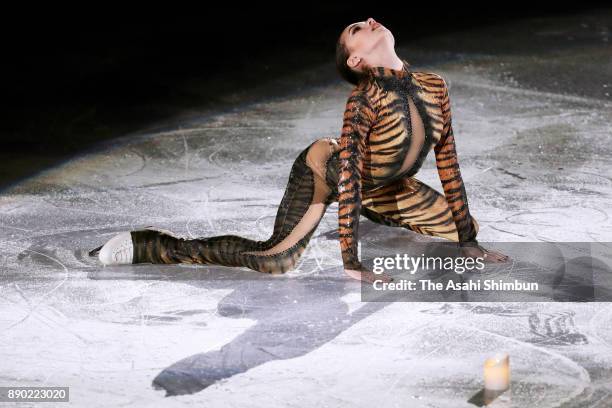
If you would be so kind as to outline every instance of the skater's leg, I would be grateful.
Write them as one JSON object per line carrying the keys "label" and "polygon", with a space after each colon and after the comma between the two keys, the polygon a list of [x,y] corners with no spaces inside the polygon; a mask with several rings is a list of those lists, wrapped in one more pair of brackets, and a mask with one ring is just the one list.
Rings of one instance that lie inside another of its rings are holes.
{"label": "skater's leg", "polygon": [[169,232],[149,229],[131,232],[134,249],[133,263],[191,263],[249,267],[258,271],[272,273],[281,273],[293,268],[306,247],[328,206],[331,190],[326,184],[326,162],[335,149],[329,139],[323,139],[313,143],[299,155],[293,165],[286,190],[277,213],[272,235],[267,241],[258,241],[234,235],[227,235],[189,239],[178,237]]}
{"label": "skater's leg", "polygon": [[[426,235],[435,236],[455,241],[459,240],[458,233],[451,212],[444,195],[413,177],[405,177],[389,185],[373,191],[365,192],[362,204],[362,215],[373,221],[383,225],[407,228],[412,231]],[[479,228],[477,221],[473,218],[476,230]]]}

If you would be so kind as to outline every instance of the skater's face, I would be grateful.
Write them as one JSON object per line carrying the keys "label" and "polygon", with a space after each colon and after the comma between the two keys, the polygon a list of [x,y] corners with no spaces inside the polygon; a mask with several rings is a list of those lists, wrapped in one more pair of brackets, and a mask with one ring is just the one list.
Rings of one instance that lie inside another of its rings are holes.
{"label": "skater's face", "polygon": [[394,38],[391,32],[381,24],[372,18],[368,18],[367,20],[351,24],[344,29],[339,39],[343,43],[349,54],[347,61],[347,65],[354,70],[363,71],[364,66],[371,66],[368,63],[372,56],[379,53],[383,48],[390,49],[394,48]]}

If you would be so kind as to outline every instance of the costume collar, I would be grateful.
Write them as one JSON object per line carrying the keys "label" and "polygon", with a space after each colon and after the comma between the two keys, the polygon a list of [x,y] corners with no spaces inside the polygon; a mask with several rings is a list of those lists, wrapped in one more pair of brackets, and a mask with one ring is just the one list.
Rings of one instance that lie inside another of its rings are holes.
{"label": "costume collar", "polygon": [[410,73],[409,68],[410,64],[404,59],[401,59],[403,65],[401,69],[394,69],[386,67],[380,66],[375,67],[371,67],[367,70],[372,77],[389,77],[402,78],[406,76]]}

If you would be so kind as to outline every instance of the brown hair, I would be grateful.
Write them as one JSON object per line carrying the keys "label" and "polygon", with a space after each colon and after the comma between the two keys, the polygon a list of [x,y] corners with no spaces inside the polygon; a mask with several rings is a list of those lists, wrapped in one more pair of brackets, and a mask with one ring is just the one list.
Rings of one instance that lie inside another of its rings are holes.
{"label": "brown hair", "polygon": [[350,54],[349,50],[341,40],[341,35],[338,39],[336,46],[336,67],[341,77],[350,83],[356,85],[366,76],[363,72],[352,70],[347,64],[347,59],[349,58]]}

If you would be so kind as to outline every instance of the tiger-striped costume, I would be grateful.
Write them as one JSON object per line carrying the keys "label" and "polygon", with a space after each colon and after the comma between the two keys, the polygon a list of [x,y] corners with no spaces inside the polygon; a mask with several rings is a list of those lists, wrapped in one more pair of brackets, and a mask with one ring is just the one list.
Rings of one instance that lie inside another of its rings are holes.
{"label": "tiger-striped costume", "polygon": [[[339,229],[344,268],[360,268],[357,251],[359,214],[364,206],[375,213],[373,218],[390,225],[400,225],[424,234],[440,236],[457,241],[475,241],[479,226],[470,214],[465,190],[458,163],[451,120],[450,101],[446,82],[439,74],[424,72],[410,72],[407,61],[403,60],[403,69],[397,70],[378,66],[369,70],[368,79],[359,83],[348,99],[341,138],[339,194]],[[439,193],[412,177],[419,169],[433,146],[437,165],[445,196],[445,203]]]}
{"label": "tiger-striped costume", "polygon": [[[300,153],[292,166],[287,187],[277,213],[271,238],[263,242],[234,235],[225,235],[192,239],[178,237],[167,231],[152,229],[131,231],[134,252],[133,263],[192,263],[247,267],[260,272],[282,273],[293,268],[304,250],[329,205],[338,200],[338,212],[340,245],[344,268],[357,269],[361,267],[357,251],[359,215],[384,225],[404,227],[416,232],[462,242],[477,242],[478,223],[469,213],[467,198],[458,164],[453,135],[448,90],[442,76],[432,73],[410,71],[405,60],[401,70],[379,67],[368,69],[366,77],[353,90],[347,101],[341,137],[316,140]],[[418,171],[432,146],[435,152],[438,170],[444,190],[444,196],[412,176]]]}

